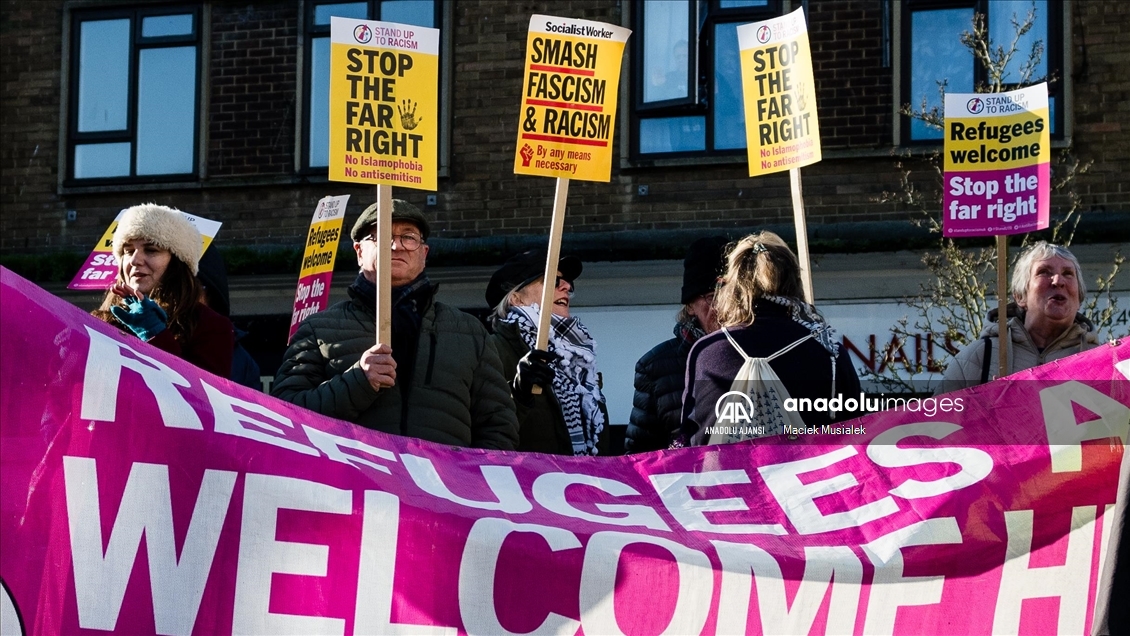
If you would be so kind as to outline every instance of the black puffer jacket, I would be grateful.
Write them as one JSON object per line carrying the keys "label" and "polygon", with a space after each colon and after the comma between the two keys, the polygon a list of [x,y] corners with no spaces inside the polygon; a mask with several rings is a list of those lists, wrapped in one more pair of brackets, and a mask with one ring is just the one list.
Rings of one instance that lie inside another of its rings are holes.
{"label": "black puffer jacket", "polygon": [[518,428],[513,405],[497,353],[481,323],[470,314],[434,301],[434,289],[423,310],[411,387],[405,405],[401,385],[377,391],[372,388],[359,365],[360,355],[375,343],[375,310],[351,288],[350,298],[306,319],[298,328],[273,385],[271,395],[328,416],[350,421],[372,429],[457,446],[509,450],[517,448]]}
{"label": "black puffer jacket", "polygon": [[686,337],[680,324],[675,326],[675,337],[657,345],[640,358],[635,368],[633,407],[626,433],[625,449],[628,454],[666,449],[680,429],[681,401],[685,386],[686,360],[693,342]]}

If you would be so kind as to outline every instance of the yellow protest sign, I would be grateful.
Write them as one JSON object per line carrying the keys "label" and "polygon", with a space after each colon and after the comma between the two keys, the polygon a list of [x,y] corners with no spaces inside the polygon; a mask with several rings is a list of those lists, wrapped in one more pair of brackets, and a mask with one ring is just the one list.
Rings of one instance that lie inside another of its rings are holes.
{"label": "yellow protest sign", "polygon": [[[119,262],[113,253],[113,236],[118,226],[119,220],[126,210],[120,210],[95,246],[88,258],[67,287],[73,290],[103,290],[112,284],[119,268]],[[202,243],[202,253],[208,249],[223,223],[207,219],[182,211],[185,218],[201,233]]]}
{"label": "yellow protest sign", "polygon": [[297,287],[288,340],[292,339],[300,323],[307,317],[328,307],[330,289],[343,220],[350,195],[326,196],[319,201],[312,217],[306,243]]}
{"label": "yellow protest sign", "polygon": [[749,169],[750,177],[806,166],[821,161],[821,155],[815,90],[807,30],[802,8],[788,15],[765,21],[744,25],[737,27],[742,73]]}
{"label": "yellow protest sign", "polygon": [[331,21],[329,179],[335,181],[393,185],[428,190],[436,190],[438,134],[438,60],[440,32],[436,29],[392,23],[333,17]]}
{"label": "yellow protest sign", "polygon": [[530,20],[522,100],[513,172],[521,174],[607,182],[610,177],[618,86],[623,49],[631,31],[618,26],[597,22],[539,15],[533,15]]}

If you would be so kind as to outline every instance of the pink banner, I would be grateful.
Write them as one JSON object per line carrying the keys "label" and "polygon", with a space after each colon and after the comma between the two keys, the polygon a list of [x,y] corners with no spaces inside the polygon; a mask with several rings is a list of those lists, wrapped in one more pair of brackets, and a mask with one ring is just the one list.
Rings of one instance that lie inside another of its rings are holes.
{"label": "pink banner", "polygon": [[113,329],[3,269],[0,362],[0,615],[4,634],[112,631],[125,633],[492,634],[543,632],[596,634],[719,633],[1083,633],[1089,631],[1130,419],[1130,344],[1107,346],[948,397],[852,421],[856,435],[819,434],[616,458],[572,458],[452,448],[369,431],[267,397],[196,369]]}

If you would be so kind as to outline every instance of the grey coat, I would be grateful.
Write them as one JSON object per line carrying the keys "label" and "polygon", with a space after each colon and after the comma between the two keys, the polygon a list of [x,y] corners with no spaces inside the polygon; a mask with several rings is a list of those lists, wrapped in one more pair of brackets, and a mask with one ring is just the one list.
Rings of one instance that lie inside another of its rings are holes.
{"label": "grey coat", "polygon": [[[1013,373],[1097,347],[1099,343],[1091,323],[1082,315],[1078,315],[1070,327],[1041,351],[1036,347],[1024,326],[1024,314],[1010,318],[1007,324],[1010,338],[1007,356],[1009,373]],[[949,362],[937,393],[945,393],[979,385],[981,381],[985,350],[984,337],[988,336],[994,340],[989,362],[989,379],[995,379],[999,374],[999,347],[998,343],[999,327],[994,313],[978,339],[967,345]]]}

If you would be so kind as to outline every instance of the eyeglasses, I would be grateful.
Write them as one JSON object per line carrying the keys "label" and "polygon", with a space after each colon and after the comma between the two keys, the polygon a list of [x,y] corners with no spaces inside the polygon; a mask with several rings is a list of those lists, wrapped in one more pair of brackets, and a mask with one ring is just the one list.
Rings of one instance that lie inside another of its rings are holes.
{"label": "eyeglasses", "polygon": [[[392,235],[392,245],[394,248],[398,240],[401,248],[407,251],[416,251],[424,242],[421,236],[413,234],[402,234],[398,235]],[[377,239],[374,233],[361,238],[362,242],[367,241],[376,242]]]}

